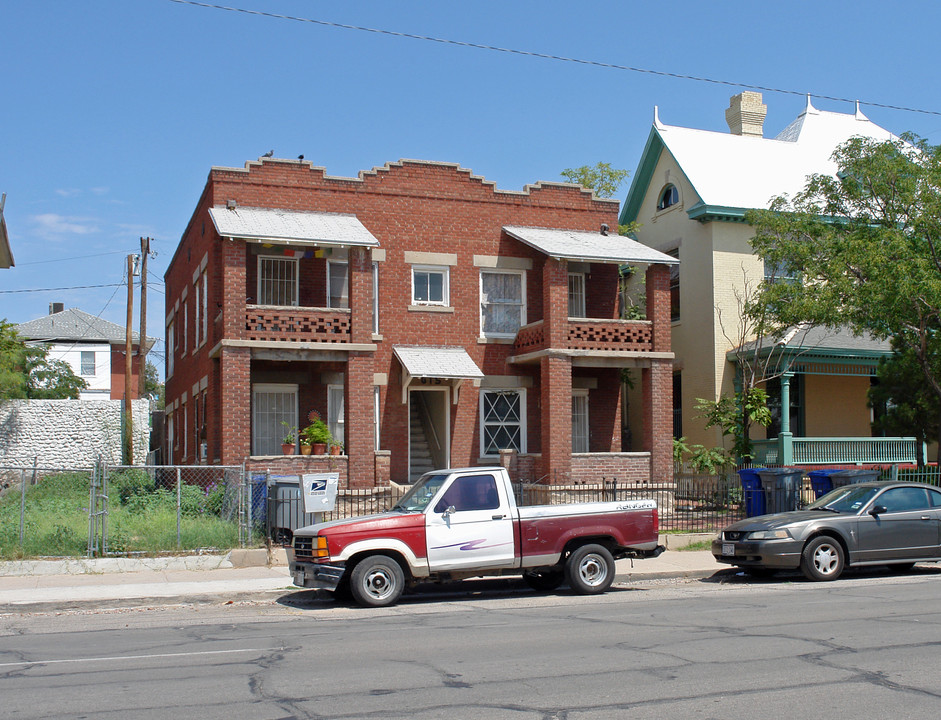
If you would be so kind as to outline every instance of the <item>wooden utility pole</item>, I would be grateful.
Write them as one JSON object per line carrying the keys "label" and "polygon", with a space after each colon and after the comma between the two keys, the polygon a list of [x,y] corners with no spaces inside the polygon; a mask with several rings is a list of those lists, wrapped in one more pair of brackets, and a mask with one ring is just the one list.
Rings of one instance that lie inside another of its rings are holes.
{"label": "wooden utility pole", "polygon": [[[146,340],[147,290],[147,266],[148,256],[150,252],[150,238],[141,237],[141,260],[140,273],[141,271],[140,291],[141,295],[140,322],[139,347],[141,383],[146,376],[145,365],[147,351]],[[139,397],[143,396],[143,386],[140,386],[138,394]]]}
{"label": "wooden utility pole", "polygon": [[124,397],[124,455],[126,464],[133,464],[134,460],[133,451],[132,405],[131,400],[132,365],[132,332],[133,310],[133,271],[134,255],[127,255],[127,304],[126,327],[125,370]]}

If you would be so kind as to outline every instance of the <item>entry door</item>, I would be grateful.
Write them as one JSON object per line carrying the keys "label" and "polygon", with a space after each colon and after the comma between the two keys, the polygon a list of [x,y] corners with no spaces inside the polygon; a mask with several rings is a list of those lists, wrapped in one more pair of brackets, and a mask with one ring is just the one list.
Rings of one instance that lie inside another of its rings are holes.
{"label": "entry door", "polygon": [[409,390],[409,468],[411,482],[427,471],[448,467],[450,462],[449,454],[450,438],[450,386],[438,386],[429,382],[427,388]]}
{"label": "entry door", "polygon": [[514,525],[509,512],[509,503],[502,484],[497,482],[491,473],[457,477],[426,512],[426,538],[429,567],[431,571],[451,571],[471,568],[492,569],[516,567],[517,563],[513,532]]}

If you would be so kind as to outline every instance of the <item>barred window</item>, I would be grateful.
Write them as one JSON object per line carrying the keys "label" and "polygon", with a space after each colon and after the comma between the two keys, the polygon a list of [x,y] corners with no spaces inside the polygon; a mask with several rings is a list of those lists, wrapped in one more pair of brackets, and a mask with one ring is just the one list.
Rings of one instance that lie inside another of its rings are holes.
{"label": "barred window", "polygon": [[285,306],[298,306],[298,263],[296,259],[276,257],[259,256],[258,285],[258,303],[262,305]]}
{"label": "barred window", "polygon": [[482,456],[493,456],[503,449],[514,449],[521,453],[525,453],[525,390],[484,390],[480,393],[481,403],[481,420]]}

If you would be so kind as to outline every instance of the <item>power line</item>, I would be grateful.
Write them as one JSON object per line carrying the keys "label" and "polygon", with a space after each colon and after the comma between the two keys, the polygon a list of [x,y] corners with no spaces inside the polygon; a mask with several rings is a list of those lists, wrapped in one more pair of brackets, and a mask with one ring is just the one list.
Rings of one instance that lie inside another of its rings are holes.
{"label": "power line", "polygon": [[63,287],[47,288],[22,289],[12,290],[0,290],[0,294],[26,293],[41,292],[47,292],[64,290],[87,289],[114,287],[121,287],[125,283],[110,283],[106,284]]}
{"label": "power line", "polygon": [[941,111],[936,111],[806,92],[670,72],[543,53],[415,34],[339,23],[328,21],[220,5],[189,0],[168,0],[174,3],[289,21],[313,24],[329,27],[425,41],[489,51],[499,52],[555,61],[572,63],[609,69],[633,72],[739,88],[799,96],[803,97],[809,94],[816,98],[840,102],[857,103],[870,107],[941,116]]}
{"label": "power line", "polygon": [[17,266],[52,263],[73,260],[92,258],[115,254],[125,254],[125,251],[109,251],[109,252],[87,255],[36,261],[24,262],[18,263]]}

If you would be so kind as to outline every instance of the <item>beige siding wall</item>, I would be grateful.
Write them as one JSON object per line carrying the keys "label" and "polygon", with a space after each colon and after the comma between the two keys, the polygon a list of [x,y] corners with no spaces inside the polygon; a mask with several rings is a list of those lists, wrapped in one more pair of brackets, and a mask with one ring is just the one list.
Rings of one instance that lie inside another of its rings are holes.
{"label": "beige siding wall", "polygon": [[809,375],[804,377],[805,416],[806,436],[811,437],[868,437],[872,434],[869,422],[870,412],[866,405],[867,392],[870,384],[869,377],[842,377]]}

